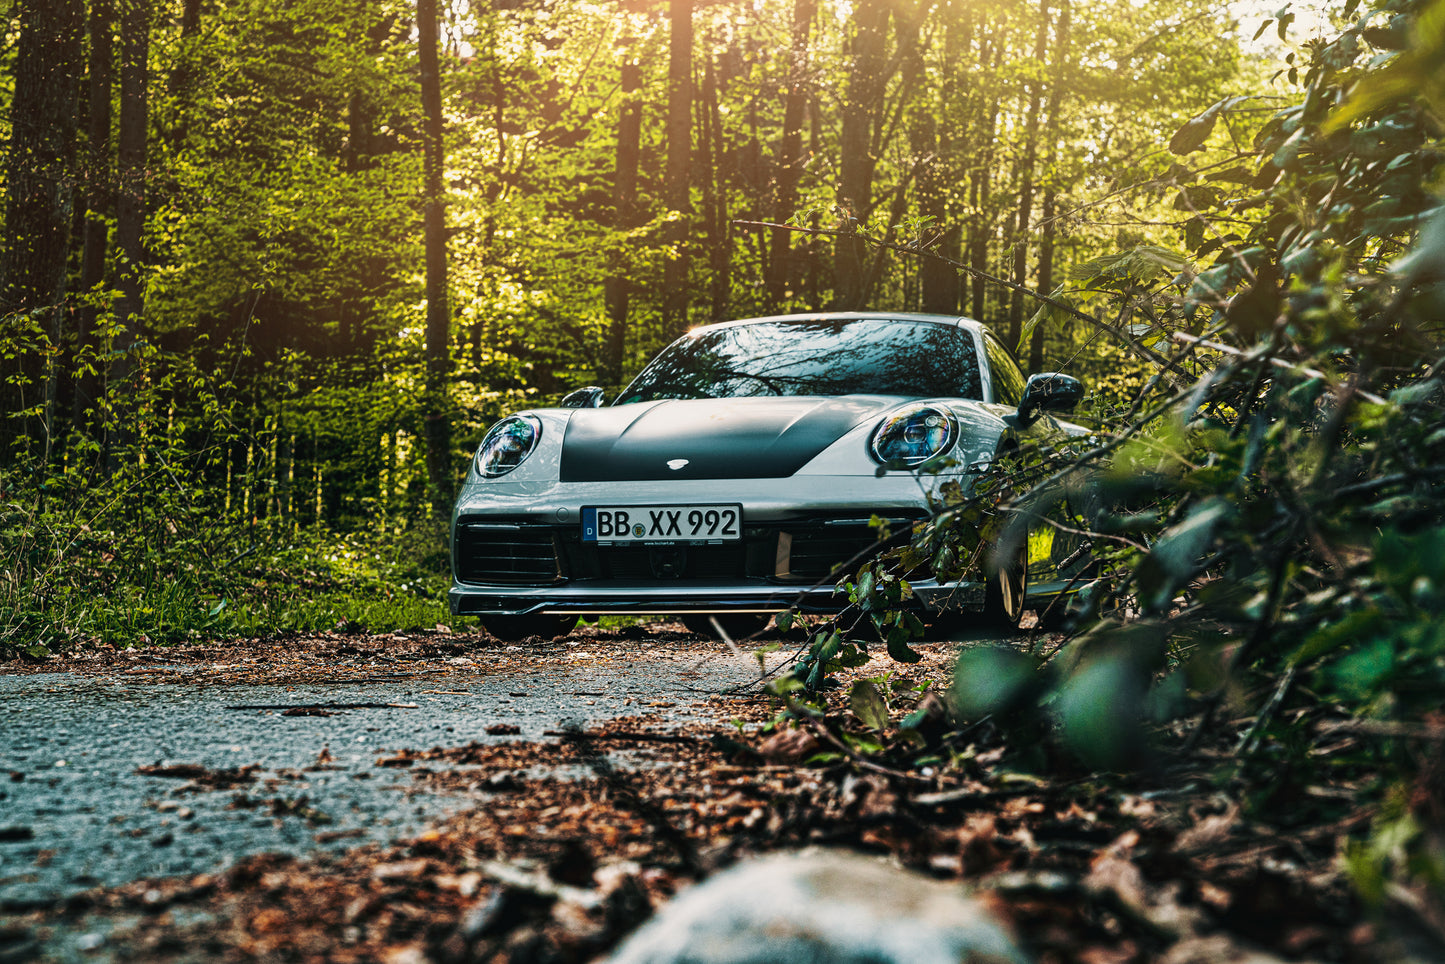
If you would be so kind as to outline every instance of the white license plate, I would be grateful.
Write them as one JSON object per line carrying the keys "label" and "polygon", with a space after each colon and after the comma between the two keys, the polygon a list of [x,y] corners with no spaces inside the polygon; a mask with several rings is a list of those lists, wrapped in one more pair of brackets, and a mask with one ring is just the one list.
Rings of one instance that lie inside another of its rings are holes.
{"label": "white license plate", "polygon": [[659,505],[583,507],[582,512],[582,541],[599,543],[670,542],[674,543],[732,541],[741,540],[741,506],[736,504],[694,504],[690,505]]}

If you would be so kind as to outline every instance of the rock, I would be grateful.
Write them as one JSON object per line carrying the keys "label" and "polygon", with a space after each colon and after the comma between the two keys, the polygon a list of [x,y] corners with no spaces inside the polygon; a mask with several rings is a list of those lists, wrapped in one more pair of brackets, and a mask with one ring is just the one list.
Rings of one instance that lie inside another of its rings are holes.
{"label": "rock", "polygon": [[957,887],[862,856],[838,851],[809,851],[746,861],[682,893],[616,952],[609,964],[871,964],[1024,964],[1028,959],[1003,926],[977,902],[964,896]]}
{"label": "rock", "polygon": [[757,751],[765,761],[772,763],[785,764],[798,763],[805,760],[824,749],[822,742],[812,733],[802,729],[779,729],[762,742]]}

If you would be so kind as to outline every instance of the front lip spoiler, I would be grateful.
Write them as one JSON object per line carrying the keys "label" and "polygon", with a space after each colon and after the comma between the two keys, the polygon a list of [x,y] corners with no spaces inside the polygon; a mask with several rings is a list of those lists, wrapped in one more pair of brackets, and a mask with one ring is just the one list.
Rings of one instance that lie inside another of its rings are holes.
{"label": "front lip spoiler", "polygon": [[829,587],[800,591],[755,590],[673,591],[612,589],[552,589],[540,594],[518,595],[515,588],[480,590],[469,587],[454,587],[449,594],[450,611],[455,615],[518,615],[541,614],[602,615],[659,615],[689,613],[775,613],[790,609],[813,613],[835,613],[846,607],[846,597],[836,593]]}
{"label": "front lip spoiler", "polygon": [[[663,615],[693,613],[774,613],[786,610],[815,614],[835,614],[850,608],[847,596],[827,585],[810,589],[767,587],[723,587],[705,588],[672,583],[653,586],[537,587],[454,585],[448,595],[452,615]],[[930,580],[913,583],[913,608],[931,612],[945,610],[980,611],[984,603],[983,583],[939,584]]]}

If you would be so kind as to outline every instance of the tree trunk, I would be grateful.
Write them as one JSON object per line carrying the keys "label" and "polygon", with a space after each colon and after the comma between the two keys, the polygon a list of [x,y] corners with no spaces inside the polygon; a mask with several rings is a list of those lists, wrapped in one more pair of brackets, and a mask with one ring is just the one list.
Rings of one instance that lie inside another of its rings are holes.
{"label": "tree trunk", "polygon": [[426,380],[423,410],[431,506],[436,519],[448,518],[453,487],[447,381],[450,367],[447,256],[443,178],[444,165],[442,100],[438,56],[439,19],[436,0],[417,0],[421,97],[424,116],[423,139],[424,163],[424,226],[426,257]]}
{"label": "tree trunk", "polygon": [[[1045,294],[1051,293],[1053,286],[1056,198],[1056,191],[1051,185],[1045,192],[1041,214],[1041,233],[1038,269],[1038,289]],[[1030,341],[1027,370],[1032,373],[1043,369],[1043,353],[1044,331],[1042,325],[1035,325]]]}
{"label": "tree trunk", "polygon": [[703,89],[703,152],[705,225],[709,252],[709,287],[711,299],[711,321],[726,320],[730,295],[732,254],[727,212],[725,154],[716,70],[710,57],[705,69]]}
{"label": "tree trunk", "polygon": [[[920,283],[924,310],[941,310],[949,313],[962,312],[967,295],[967,283],[955,265],[963,260],[964,195],[958,186],[966,182],[966,169],[959,163],[974,142],[968,125],[976,95],[960,76],[960,65],[974,63],[974,24],[978,13],[970,7],[964,7],[961,22],[946,24],[943,42],[942,75],[938,84],[940,100],[937,117],[944,119],[941,128],[935,130],[932,139],[936,156],[925,170],[926,178],[920,182],[921,195],[929,199],[921,213],[936,218],[928,226],[932,252],[948,260],[930,257],[923,258]],[[964,118],[964,124],[955,124],[954,117]]]}
{"label": "tree trunk", "polygon": [[[923,237],[902,239],[909,243],[928,242],[941,233],[957,237],[948,222],[947,191],[939,176],[941,161],[946,152],[941,145],[934,118],[930,113],[923,112],[916,118],[912,134],[912,144],[915,154],[922,158],[918,188],[919,215],[929,220],[920,230]],[[952,313],[957,312],[961,293],[959,275],[952,266],[930,257],[923,257],[919,266],[920,307],[924,312]]]}
{"label": "tree trunk", "polygon": [[[1035,185],[1034,181],[1042,100],[1042,80],[1038,78],[1031,83],[1026,121],[1025,151],[1020,174],[1020,188],[1013,247],[1013,283],[1018,286],[1026,286],[1027,278],[1028,236],[1030,231]],[[1046,52],[1049,23],[1049,0],[1041,0],[1034,57],[1034,69],[1042,69]],[[1020,339],[1023,319],[1023,293],[1016,288],[1011,292],[1009,318],[1009,345],[1016,350]]]}
{"label": "tree trunk", "polygon": [[[1056,231],[1058,129],[1066,87],[1063,74],[1070,50],[1071,8],[1068,0],[1062,0],[1057,24],[1052,76],[1047,111],[1047,125],[1044,140],[1046,147],[1049,182],[1044,197],[1042,213],[1042,233],[1038,273],[1040,290],[1047,294],[1054,289],[1054,254]],[[1035,326],[1030,342],[1029,363],[1030,371],[1042,371],[1044,360],[1044,327]]]}
{"label": "tree trunk", "polygon": [[[88,131],[85,176],[87,201],[83,232],[80,290],[86,296],[96,296],[104,282],[108,235],[108,219],[112,216],[114,207],[111,137],[113,78],[113,10],[111,0],[93,0],[89,26]],[[78,312],[76,346],[79,368],[72,415],[76,427],[85,426],[93,433],[99,427],[89,423],[98,409],[102,388],[99,369],[99,348],[95,335],[98,307],[94,302],[82,304]]]}
{"label": "tree trunk", "polygon": [[[808,109],[808,81],[811,27],[817,11],[817,0],[794,0],[787,96],[785,100],[783,127],[776,164],[775,192],[772,218],[777,223],[783,222],[796,215],[797,193],[806,156],[802,144],[803,127]],[[776,310],[791,296],[799,278],[792,246],[792,232],[781,228],[772,230],[770,257],[767,268],[767,285],[770,307]]]}
{"label": "tree trunk", "polygon": [[[837,205],[841,228],[846,231],[856,229],[864,223],[872,206],[872,186],[877,160],[872,151],[874,126],[881,111],[886,84],[885,67],[889,8],[885,0],[860,0],[854,8],[849,56],[849,77],[841,111]],[[834,307],[841,310],[861,309],[864,295],[866,246],[860,239],[840,237],[835,246],[834,269]]]}
{"label": "tree trunk", "polygon": [[[621,107],[618,123],[616,160],[613,187],[613,222],[618,234],[625,234],[637,225],[637,188],[641,151],[642,107],[638,99],[642,78],[640,65],[629,56],[621,67]],[[607,339],[603,354],[603,380],[609,385],[620,385],[623,379],[627,331],[630,307],[632,259],[630,245],[625,243],[617,249],[605,287],[605,300],[608,319]],[[625,44],[631,46],[630,38]]]}
{"label": "tree trunk", "polygon": [[[49,339],[57,338],[71,235],[76,143],[76,97],[82,73],[83,0],[21,0],[18,13],[19,27],[11,104],[11,134],[6,155],[6,202],[4,240],[0,250],[0,314],[30,313]],[[17,439],[28,439],[30,454],[43,454],[52,427],[49,419],[54,382],[40,383],[48,374],[39,343],[30,348],[26,335],[14,360],[0,360],[0,455],[8,461]],[[45,414],[38,423],[24,414],[43,402]],[[19,319],[6,320],[7,328]]]}
{"label": "tree trunk", "polygon": [[[118,3],[120,27],[120,100],[117,155],[116,239],[121,261],[116,275],[120,295],[115,307],[119,326],[111,356],[106,393],[109,405],[114,405],[118,398],[132,398],[135,386],[127,385],[133,374],[133,353],[140,338],[143,307],[144,228],[146,215],[146,169],[149,115],[149,52],[151,0],[122,0]],[[114,472],[123,462],[120,451],[133,437],[133,426],[127,417],[111,420],[107,460],[108,468]]]}
{"label": "tree trunk", "polygon": [[693,0],[669,0],[671,27],[669,48],[667,150],[664,192],[666,204],[671,217],[662,235],[668,250],[665,260],[663,303],[663,326],[668,335],[678,335],[687,329],[689,297],[687,281],[689,274],[689,255],[687,247],[691,209],[690,194],[693,29],[692,24]]}
{"label": "tree trunk", "polygon": [[[970,189],[970,199],[973,215],[969,229],[969,264],[977,272],[987,272],[990,267],[988,259],[989,245],[995,233],[992,209],[992,186],[991,177],[994,159],[997,153],[996,138],[999,103],[996,84],[990,84],[994,92],[985,103],[980,104],[977,143],[984,146],[974,168]],[[987,287],[984,278],[974,273],[971,288],[971,316],[977,320],[987,322]],[[1002,46],[997,43],[984,45],[992,51],[980,57],[980,62],[989,62],[989,71],[995,75],[1002,56]]]}

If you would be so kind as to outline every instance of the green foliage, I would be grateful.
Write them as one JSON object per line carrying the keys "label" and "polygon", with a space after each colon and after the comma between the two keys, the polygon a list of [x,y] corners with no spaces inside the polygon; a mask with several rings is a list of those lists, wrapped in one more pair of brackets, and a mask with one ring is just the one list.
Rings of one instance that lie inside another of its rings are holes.
{"label": "green foliage", "polygon": [[[1441,624],[1445,507],[1437,492],[1445,464],[1438,410],[1442,396],[1437,233],[1439,202],[1430,192],[1438,162],[1431,125],[1415,100],[1399,98],[1395,75],[1420,68],[1412,53],[1365,60],[1374,13],[1312,50],[1301,80],[1304,100],[1278,110],[1257,133],[1257,167],[1241,177],[1255,192],[1239,198],[1196,192],[1194,212],[1212,233],[1187,258],[1147,245],[1096,258],[1075,270],[1096,305],[1119,304],[1134,337],[1167,353],[1158,375],[1085,460],[1057,471],[1010,510],[1068,500],[1095,541],[1113,546],[1096,554],[1115,576],[1091,586],[1063,665],[1030,691],[1033,704],[1056,719],[1061,740],[1094,766],[1117,767],[1141,758],[1141,725],[1161,713],[1191,708],[1205,717],[1223,700],[1257,715],[1242,762],[1250,767],[1309,766],[1310,740],[1270,740],[1272,722],[1306,673],[1310,696],[1382,721],[1419,720],[1445,671]],[[1182,155],[1203,148],[1214,124],[1246,101],[1230,97],[1187,123],[1171,147]],[[1175,176],[1186,186],[1205,184],[1249,158],[1208,156],[1200,175],[1181,167]],[[1432,49],[1440,2],[1408,9],[1420,25],[1408,51]],[[964,685],[956,699],[965,717],[995,712]],[[991,669],[1012,680],[1016,663]]]}
{"label": "green foliage", "polygon": [[[1445,794],[1439,771],[1439,694],[1445,683],[1445,350],[1439,320],[1445,304],[1445,205],[1441,201],[1439,51],[1445,0],[1389,0],[1346,23],[1336,39],[1311,44],[1290,72],[1300,97],[1252,123],[1255,97],[1227,97],[1188,121],[1169,145],[1180,156],[1169,176],[1188,220],[1180,226],[1187,253],[1139,242],[1081,263],[1054,299],[1090,312],[1137,357],[1152,360],[1121,405],[1095,404],[1096,432],[1065,452],[1025,451],[950,500],[876,571],[866,568],[842,586],[870,618],[907,598],[877,591],[891,573],[929,564],[939,573],[964,573],[994,544],[1007,545],[1061,507],[1067,530],[1089,548],[1095,564],[1074,602],[1070,640],[1047,661],[1010,648],[968,648],[957,662],[950,701],[960,727],[990,722],[1014,736],[1013,758],[1037,762],[1045,745],[1053,760],[1104,771],[1134,769],[1199,743],[1230,747],[1219,778],[1235,781],[1256,811],[1285,822],[1338,817],[1335,806],[1301,791],[1324,780],[1347,780],[1378,815],[1371,837],[1346,845],[1343,864],[1365,897],[1375,902],[1404,885],[1437,909],[1445,903],[1440,823]],[[1366,742],[1349,754],[1322,752],[1333,736],[1323,719],[1352,719]],[[856,690],[852,715],[877,731],[876,704]],[[1029,324],[1055,327],[1072,313],[1046,305]],[[1238,137],[1247,122],[1256,126],[1251,143]]]}
{"label": "green foliage", "polygon": [[[278,471],[275,456],[306,427],[278,418],[261,425],[231,391],[195,369],[189,357],[142,346],[129,352],[129,381],[98,400],[89,429],[55,441],[52,457],[33,456],[21,441],[0,478],[0,659],[22,653],[34,659],[81,644],[132,645],[366,626],[375,629],[433,626],[450,620],[443,604],[447,566],[440,529],[400,518],[350,535],[335,535],[318,503],[310,506],[287,462]],[[48,345],[44,331],[11,327],[8,344],[24,349]],[[323,433],[325,393],[318,393],[309,433],[313,439]],[[238,470],[236,453],[249,453]],[[346,420],[337,410],[334,425]]]}

